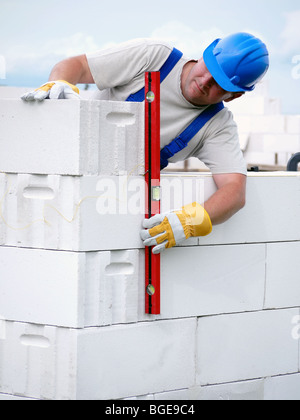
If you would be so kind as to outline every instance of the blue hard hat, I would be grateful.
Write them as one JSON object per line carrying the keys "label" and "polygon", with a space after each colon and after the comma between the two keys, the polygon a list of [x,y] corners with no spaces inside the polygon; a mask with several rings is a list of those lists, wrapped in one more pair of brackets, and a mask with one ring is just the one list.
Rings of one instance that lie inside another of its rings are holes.
{"label": "blue hard hat", "polygon": [[229,92],[244,92],[254,90],[255,86],[264,76],[268,70],[269,66],[269,54],[266,45],[259,39],[248,33],[237,33],[222,39],[215,40],[205,51],[203,57],[205,64],[215,81],[225,90]]}

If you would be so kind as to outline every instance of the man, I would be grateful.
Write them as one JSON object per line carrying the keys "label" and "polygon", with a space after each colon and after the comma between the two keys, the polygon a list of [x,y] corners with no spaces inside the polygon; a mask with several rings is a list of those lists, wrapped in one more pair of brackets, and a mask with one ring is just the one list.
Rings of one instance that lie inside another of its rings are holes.
{"label": "man", "polygon": [[[258,38],[246,33],[238,33],[215,41],[207,48],[199,62],[182,57],[177,63],[161,85],[161,149],[165,148],[202,113],[213,105],[238,99],[248,91],[252,91],[269,69],[269,56],[267,48]],[[157,216],[144,222],[144,229],[141,235],[145,246],[154,246],[153,253],[159,253],[183,242],[188,238],[208,235],[212,230],[212,226],[225,222],[245,206],[247,168],[240,149],[237,128],[231,113],[227,108],[223,108],[212,117],[188,143],[184,148],[169,158],[167,163],[181,161],[193,156],[197,157],[210,168],[218,191],[203,204],[195,203],[184,207],[179,211]],[[79,83],[96,84],[99,90],[98,99],[125,101],[144,86],[144,72],[149,71],[159,71],[171,54],[172,48],[165,43],[147,39],[133,41],[111,49],[67,59],[57,64],[51,72],[50,81],[35,91],[24,95],[22,99],[26,101],[65,98],[79,99],[79,90],[74,86]]]}

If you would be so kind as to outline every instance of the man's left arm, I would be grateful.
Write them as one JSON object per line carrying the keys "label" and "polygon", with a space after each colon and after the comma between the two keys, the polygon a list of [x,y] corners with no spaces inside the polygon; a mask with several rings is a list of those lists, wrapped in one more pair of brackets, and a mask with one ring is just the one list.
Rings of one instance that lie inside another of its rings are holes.
{"label": "man's left arm", "polygon": [[242,174],[219,174],[213,176],[215,182],[218,189],[216,193],[205,202],[204,207],[211,219],[212,225],[216,225],[224,223],[245,206],[246,200],[246,189],[247,177]]}

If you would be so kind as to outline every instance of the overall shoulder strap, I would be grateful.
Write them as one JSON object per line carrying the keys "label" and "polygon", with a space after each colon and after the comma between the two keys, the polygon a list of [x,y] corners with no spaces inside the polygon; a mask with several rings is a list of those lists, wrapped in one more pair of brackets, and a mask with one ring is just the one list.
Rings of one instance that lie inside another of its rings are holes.
{"label": "overall shoulder strap", "polygon": [[[178,62],[179,62],[183,55],[184,54],[175,48],[174,48],[166,61],[163,65],[160,70],[160,82],[162,83],[170,73]],[[145,88],[142,88],[141,90],[129,96],[127,100],[125,101],[132,102],[143,102],[145,98]]]}
{"label": "overall shoulder strap", "polygon": [[209,121],[217,114],[224,109],[224,105],[222,101],[221,103],[215,105],[211,105],[196,118],[183,132],[168,145],[164,147],[161,151],[161,169],[164,169],[169,164],[168,160],[175,155],[187,147],[191,139],[203,128],[205,124]]}

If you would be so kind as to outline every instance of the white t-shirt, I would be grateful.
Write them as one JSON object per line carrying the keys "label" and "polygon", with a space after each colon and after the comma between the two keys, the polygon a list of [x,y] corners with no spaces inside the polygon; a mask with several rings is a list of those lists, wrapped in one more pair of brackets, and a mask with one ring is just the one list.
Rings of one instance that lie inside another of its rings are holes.
{"label": "white t-shirt", "polygon": [[[99,90],[94,98],[115,101],[125,101],[132,94],[144,87],[145,79],[144,73],[148,71],[159,71],[169,56],[173,48],[165,42],[148,39],[138,39],[112,48],[87,55],[88,63],[95,82]],[[247,174],[247,168],[240,147],[237,126],[230,111],[226,107],[209,121],[189,143],[187,147],[168,161],[173,163],[184,160],[190,157],[197,157],[208,166],[213,174],[236,173]],[[184,98],[181,88],[181,76],[184,65],[190,60],[183,57],[177,64],[161,85],[161,149],[167,145],[187,128],[196,117],[208,107],[195,107]]]}

